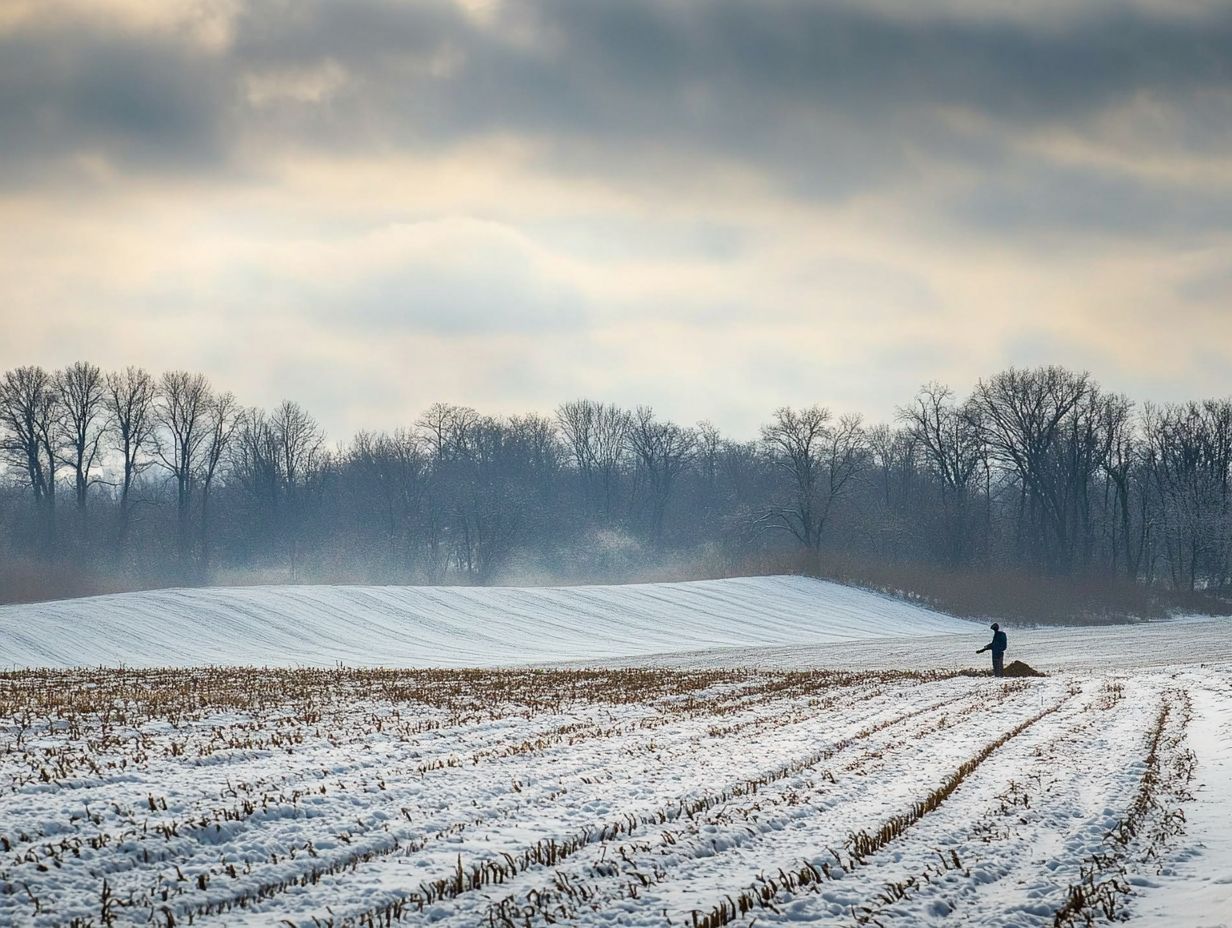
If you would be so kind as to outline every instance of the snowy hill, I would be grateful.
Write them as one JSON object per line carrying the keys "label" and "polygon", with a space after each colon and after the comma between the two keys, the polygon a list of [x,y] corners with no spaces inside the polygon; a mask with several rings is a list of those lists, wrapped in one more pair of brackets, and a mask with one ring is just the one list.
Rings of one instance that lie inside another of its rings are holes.
{"label": "snowy hill", "polygon": [[764,577],[676,583],[550,588],[293,586],[161,590],[0,607],[0,667],[113,665],[146,666],[241,664],[278,666],[347,664],[407,667],[488,666],[552,661],[606,659],[702,649],[824,644],[860,639],[893,639],[963,632],[984,634],[981,626],[865,591],[801,577]]}

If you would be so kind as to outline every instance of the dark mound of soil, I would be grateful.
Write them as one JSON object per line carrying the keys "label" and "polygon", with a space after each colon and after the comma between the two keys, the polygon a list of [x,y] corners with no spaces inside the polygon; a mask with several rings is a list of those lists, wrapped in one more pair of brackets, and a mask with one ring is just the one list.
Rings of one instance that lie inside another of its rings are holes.
{"label": "dark mound of soil", "polygon": [[1004,677],[1043,677],[1047,675],[1036,670],[1021,660],[1016,660],[1004,667]]}

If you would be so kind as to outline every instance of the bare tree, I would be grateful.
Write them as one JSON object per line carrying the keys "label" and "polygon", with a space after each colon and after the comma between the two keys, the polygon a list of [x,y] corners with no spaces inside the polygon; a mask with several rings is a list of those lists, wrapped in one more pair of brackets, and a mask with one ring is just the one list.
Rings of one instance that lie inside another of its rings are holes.
{"label": "bare tree", "polygon": [[221,462],[241,421],[241,409],[233,394],[226,392],[209,398],[204,415],[202,449],[199,480],[201,488],[200,532],[200,569],[208,572],[210,556],[209,533],[209,511],[210,493]]}
{"label": "bare tree", "polygon": [[532,449],[523,444],[525,433],[519,434],[509,425],[490,417],[482,417],[470,427],[466,442],[460,445],[459,456],[449,478],[450,522],[454,563],[467,579],[476,582],[488,582],[509,557],[526,526],[531,491],[521,478],[540,463],[526,457],[536,444],[541,452],[549,450],[540,443],[545,437],[541,423],[531,428]]}
{"label": "bare tree", "polygon": [[866,429],[864,438],[866,465],[872,476],[864,483],[859,517],[845,528],[848,535],[863,535],[862,544],[878,557],[892,558],[900,550],[913,544],[919,533],[934,528],[927,522],[933,515],[928,471],[921,464],[919,443],[908,429],[879,424]]}
{"label": "bare tree", "polygon": [[695,433],[697,437],[697,459],[701,469],[701,473],[708,491],[712,491],[717,480],[719,459],[723,441],[721,432],[714,424],[707,420],[702,420],[697,423]]}
{"label": "bare tree", "polygon": [[[436,402],[418,418],[416,424],[419,436],[431,455],[432,461],[429,477],[431,488],[423,499],[422,528],[425,539],[426,563],[430,578],[440,578],[449,568],[450,562],[468,549],[461,513],[469,471],[468,464],[476,432],[483,418],[472,408]],[[464,554],[461,560],[470,562]]]}
{"label": "bare tree", "polygon": [[324,433],[316,419],[295,402],[285,400],[275,411],[271,418],[271,426],[276,437],[279,451],[279,465],[285,502],[283,526],[283,539],[289,558],[292,576],[296,575],[304,542],[304,535],[313,489],[327,462]]}
{"label": "bare tree", "polygon": [[656,547],[662,547],[666,512],[675,483],[692,459],[697,448],[697,436],[694,430],[682,428],[676,424],[657,420],[651,406],[639,406],[636,411],[627,432],[627,442],[638,463],[640,476],[645,485],[650,504],[651,537]]}
{"label": "bare tree", "polygon": [[88,362],[76,362],[55,374],[55,384],[63,408],[63,450],[60,460],[73,471],[75,503],[79,513],[84,518],[93,467],[97,460],[106,428],[106,387],[104,375],[100,368]]}
{"label": "bare tree", "polygon": [[617,483],[627,447],[626,436],[633,420],[629,413],[612,404],[603,404],[589,400],[577,400],[562,404],[557,411],[557,419],[574,459],[591,503],[608,519],[612,515]]}
{"label": "bare tree", "polygon": [[453,406],[445,403],[434,403],[420,416],[416,423],[417,428],[426,441],[434,458],[439,461],[446,457],[450,443],[451,422],[453,415]]}
{"label": "bare tree", "polygon": [[597,404],[586,400],[577,400],[561,404],[557,410],[557,421],[574,459],[575,464],[584,481],[588,483],[597,463],[597,455],[595,450],[594,425]]}
{"label": "bare tree", "polygon": [[318,422],[297,403],[285,400],[275,411],[271,418],[271,426],[276,437],[279,451],[279,467],[288,497],[293,498],[309,484],[320,468],[325,450],[325,435]]}
{"label": "bare tree", "polygon": [[[326,463],[325,434],[316,420],[296,402],[284,400],[270,416],[255,408],[239,418],[233,463],[235,472],[257,505],[268,532],[286,554],[291,575],[295,576],[298,571],[310,494]],[[384,472],[404,447],[401,435],[393,442],[384,437],[376,439],[361,433],[353,460],[371,466],[379,482],[386,482],[389,476]]]}
{"label": "bare tree", "polygon": [[1107,478],[1107,489],[1112,498],[1112,509],[1115,514],[1108,523],[1110,569],[1115,573],[1121,567],[1127,577],[1137,578],[1147,540],[1147,520],[1139,517],[1138,528],[1134,529],[1134,514],[1131,499],[1134,475],[1141,463],[1141,451],[1139,438],[1134,429],[1131,403],[1123,397],[1112,397],[1104,407],[1102,429],[1106,443],[1101,456],[1103,471]]}
{"label": "bare tree", "polygon": [[899,409],[899,416],[925,451],[928,462],[942,484],[950,493],[964,493],[976,477],[982,454],[982,440],[979,429],[978,412],[972,408],[960,408],[955,405],[952,391],[947,387],[931,382],[920,390],[913,405]]}
{"label": "bare tree", "polygon": [[435,403],[418,419],[416,424],[437,461],[444,461],[466,453],[466,447],[473,431],[480,423],[482,418],[477,411],[469,407],[443,403]]}
{"label": "bare tree", "polygon": [[[580,579],[644,570],[666,543],[730,570],[747,569],[752,558],[773,562],[788,546],[845,553],[853,566],[948,562],[956,571],[929,570],[929,577],[957,576],[965,567],[1081,572],[1099,590],[1099,575],[1221,595],[1232,585],[1232,400],[1205,400],[1138,410],[1122,396],[1106,393],[1086,375],[1057,368],[1004,371],[981,382],[967,399],[929,383],[897,413],[899,422],[865,429],[858,418],[837,419],[821,408],[777,410],[756,443],[727,441],[708,423],[689,429],[659,420],[648,406],[633,411],[585,400],[563,404],[552,418],[534,414],[498,420],[461,405],[435,404],[408,429],[385,435],[360,434],[332,456],[318,423],[295,402],[241,415],[231,395],[215,396],[203,376],[174,371],[158,379],[135,367],[106,376],[84,361],[53,375],[33,366],[0,373],[0,552],[80,559],[85,553],[56,539],[56,496],[72,486],[78,510],[95,521],[108,512],[133,568],[237,566],[289,563],[292,575],[303,575],[309,557],[330,573],[320,579],[370,578],[381,582],[492,582],[518,571]],[[138,519],[143,477],[149,467],[166,468],[151,485],[176,500],[163,518]],[[115,493],[95,494],[104,465],[115,472]]]}
{"label": "bare tree", "polygon": [[972,405],[957,407],[950,388],[934,382],[924,386],[917,395],[913,404],[899,409],[898,416],[921,449],[939,488],[950,563],[956,565],[965,560],[969,504],[978,481],[985,451],[978,410]]}
{"label": "bare tree", "polygon": [[613,511],[618,480],[624,464],[627,446],[626,437],[632,421],[631,415],[613,404],[608,404],[597,407],[594,425],[595,450],[601,481],[604,515],[610,518]]}
{"label": "bare tree", "polygon": [[[407,576],[420,562],[421,547],[428,534],[420,530],[424,497],[428,490],[429,456],[419,435],[406,429],[396,431],[391,435],[360,432],[345,453],[342,466],[347,477],[343,483],[348,491],[354,515],[379,527],[382,536],[378,546],[379,559],[397,576]],[[366,533],[369,525],[363,525],[360,532]]]}
{"label": "bare tree", "polygon": [[860,416],[845,416],[832,426],[829,409],[815,405],[798,411],[786,406],[776,410],[773,422],[762,429],[762,440],[772,464],[789,477],[789,503],[772,506],[766,515],[772,523],[787,530],[806,548],[815,551],[820,548],[824,530],[834,506],[859,468],[865,440]]}
{"label": "bare tree", "polygon": [[511,441],[518,445],[530,467],[537,472],[545,474],[553,473],[559,468],[561,461],[560,437],[556,422],[550,418],[539,414],[532,413],[522,416],[512,416],[508,421],[508,428]]}
{"label": "bare tree", "polygon": [[[264,411],[254,408],[246,411],[242,416],[232,445],[233,449],[231,457],[233,472],[249,495],[267,517],[277,505],[281,490],[280,452],[277,438]],[[366,437],[362,432],[356,441]]]}
{"label": "bare tree", "polygon": [[131,516],[133,487],[138,476],[152,463],[143,453],[153,437],[156,388],[153,377],[143,369],[130,366],[122,372],[108,374],[106,381],[105,402],[118,449],[121,455],[122,473],[119,501],[118,543],[122,547],[127,543]]}
{"label": "bare tree", "polygon": [[1086,399],[1090,399],[1095,389],[1087,373],[1075,374],[1057,366],[1028,370],[1010,369],[977,384],[973,400],[983,425],[983,436],[994,459],[1010,470],[1020,483],[1022,514],[1018,523],[1034,532],[1033,551],[1044,565],[1067,571],[1074,563],[1076,533],[1072,517],[1079,469],[1087,467],[1071,455],[1080,453],[1074,444],[1068,451],[1064,446],[1065,421],[1070,418],[1075,443],[1084,441],[1084,424],[1071,419]]}
{"label": "bare tree", "polygon": [[162,374],[155,409],[155,420],[158,427],[156,451],[159,460],[172,476],[176,485],[177,545],[181,567],[187,566],[190,558],[191,537],[190,532],[191,508],[195,483],[199,472],[203,447],[209,439],[209,418],[212,396],[207,380],[202,374],[183,371],[175,371]]}
{"label": "bare tree", "polygon": [[8,461],[22,473],[31,489],[36,508],[41,512],[45,546],[53,545],[55,535],[55,501],[57,464],[56,439],[62,416],[62,408],[53,377],[40,367],[26,366],[6,372],[0,386],[0,447]]}
{"label": "bare tree", "polygon": [[1226,490],[1232,454],[1227,417],[1232,415],[1220,402],[1190,403],[1147,408],[1144,424],[1145,461],[1158,502],[1159,535],[1173,587],[1195,590],[1203,583],[1219,586],[1226,582],[1230,515]]}

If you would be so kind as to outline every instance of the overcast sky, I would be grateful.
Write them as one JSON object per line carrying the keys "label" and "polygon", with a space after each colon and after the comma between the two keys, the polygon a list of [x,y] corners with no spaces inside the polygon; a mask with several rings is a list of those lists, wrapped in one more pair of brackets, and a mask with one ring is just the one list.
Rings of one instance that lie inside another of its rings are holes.
{"label": "overcast sky", "polygon": [[776,405],[818,402],[886,421],[923,381],[941,379],[962,391],[1001,367],[1055,362],[1090,370],[1105,384],[1144,400],[1232,393],[1232,5],[1200,2],[915,0],[1,0],[0,14],[0,367],[90,359],[105,366],[199,369],[251,405],[298,398],[340,439],[356,429],[405,426],[431,401],[462,402],[492,413],[543,410],[580,396],[654,407],[685,422],[705,418],[748,438]]}

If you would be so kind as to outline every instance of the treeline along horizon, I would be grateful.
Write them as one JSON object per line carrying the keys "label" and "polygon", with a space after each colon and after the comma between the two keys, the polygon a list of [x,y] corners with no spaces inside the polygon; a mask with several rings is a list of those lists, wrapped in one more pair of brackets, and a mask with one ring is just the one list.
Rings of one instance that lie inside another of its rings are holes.
{"label": "treeline along horizon", "polygon": [[1006,370],[981,380],[966,397],[936,383],[925,385],[884,425],[832,414],[825,406],[776,409],[753,441],[731,440],[708,422],[686,425],[663,420],[649,406],[626,409],[589,399],[564,402],[551,414],[491,417],[468,407],[435,403],[393,432],[362,432],[334,448],[313,416],[293,400],[269,411],[247,407],[197,373],[174,371],[156,376],[137,367],[111,372],[82,361],[58,371],[23,365],[0,377],[0,560],[125,576],[133,585],[250,578],[388,583],[567,582],[666,575],[669,565],[709,575],[793,555],[954,569],[1021,570],[1057,577],[1104,576],[1170,590],[1223,590],[1232,576],[1232,400],[1214,399],[1175,404],[1139,404],[1102,388],[1090,375],[1054,366]]}

